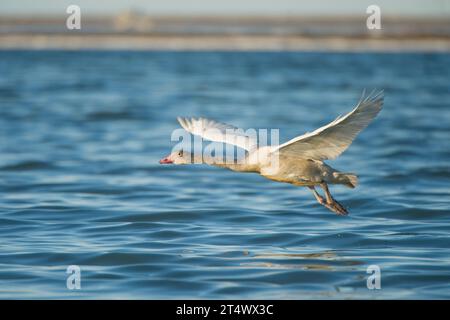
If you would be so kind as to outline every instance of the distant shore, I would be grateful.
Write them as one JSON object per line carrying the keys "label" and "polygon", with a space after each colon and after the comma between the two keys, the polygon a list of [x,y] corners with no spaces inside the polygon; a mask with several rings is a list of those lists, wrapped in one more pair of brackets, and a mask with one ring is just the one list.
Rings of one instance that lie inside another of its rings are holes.
{"label": "distant shore", "polygon": [[89,50],[99,49],[104,50],[209,50],[252,51],[256,50],[267,51],[374,51],[388,52],[405,51],[450,52],[450,39],[437,37],[395,38],[369,38],[328,36],[318,37],[293,36],[247,35],[132,35],[78,34],[72,35],[54,34],[0,34],[0,50],[15,49],[25,49],[36,50],[51,49],[78,50],[82,49]]}
{"label": "distant shore", "polygon": [[35,50],[52,49],[76,50],[80,49],[123,50],[213,50],[316,51],[409,51],[450,52],[450,21],[443,19],[414,19],[384,18],[381,30],[367,30],[365,16],[357,17],[227,17],[154,17],[132,12],[126,12],[114,17],[84,17],[81,30],[67,30],[65,19],[60,18],[18,18],[0,18],[0,50],[13,49],[31,49]]}

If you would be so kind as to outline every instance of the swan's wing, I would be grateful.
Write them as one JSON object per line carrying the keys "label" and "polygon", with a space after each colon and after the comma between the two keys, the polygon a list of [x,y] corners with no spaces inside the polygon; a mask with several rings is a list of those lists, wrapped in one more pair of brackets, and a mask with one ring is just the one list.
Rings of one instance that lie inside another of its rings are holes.
{"label": "swan's wing", "polygon": [[299,157],[320,160],[333,159],[337,157],[347,149],[359,132],[363,130],[376,116],[382,108],[383,102],[383,91],[376,93],[372,93],[364,98],[364,93],[356,107],[350,112],[344,116],[338,118],[329,124],[319,128],[312,132],[304,134],[274,148],[273,151],[278,151],[281,153],[290,154]]}
{"label": "swan's wing", "polygon": [[212,141],[225,143],[237,146],[251,152],[257,145],[257,142],[255,138],[245,134],[243,129],[240,129],[231,125],[204,118],[186,118],[178,117],[177,120],[184,129],[192,134],[200,136],[204,139]]}

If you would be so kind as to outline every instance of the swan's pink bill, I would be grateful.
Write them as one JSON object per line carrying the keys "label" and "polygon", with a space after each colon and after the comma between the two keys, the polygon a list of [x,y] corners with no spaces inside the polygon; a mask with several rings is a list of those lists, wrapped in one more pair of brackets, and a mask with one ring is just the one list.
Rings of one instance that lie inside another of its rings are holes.
{"label": "swan's pink bill", "polygon": [[172,164],[173,162],[173,161],[167,158],[164,158],[160,160],[159,163],[162,164]]}

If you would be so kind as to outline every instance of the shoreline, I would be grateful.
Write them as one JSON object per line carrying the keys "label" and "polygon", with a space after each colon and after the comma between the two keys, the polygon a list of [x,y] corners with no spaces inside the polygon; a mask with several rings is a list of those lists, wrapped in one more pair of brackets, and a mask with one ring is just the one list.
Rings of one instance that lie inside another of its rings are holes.
{"label": "shoreline", "polygon": [[223,51],[305,51],[370,52],[450,52],[450,37],[360,37],[326,36],[317,37],[297,35],[255,35],[231,34],[209,35],[175,35],[141,34],[74,34],[70,35],[64,34],[18,34],[0,34],[0,50],[44,50],[48,49],[59,50],[162,50],[187,51],[191,50],[200,51],[218,50]]}

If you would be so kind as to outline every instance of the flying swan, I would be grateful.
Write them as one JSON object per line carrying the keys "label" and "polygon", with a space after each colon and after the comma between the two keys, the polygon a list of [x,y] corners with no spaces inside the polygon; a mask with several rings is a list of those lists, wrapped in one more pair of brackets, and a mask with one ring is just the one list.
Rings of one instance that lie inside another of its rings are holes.
{"label": "flying swan", "polygon": [[[347,149],[358,134],[375,118],[382,108],[383,102],[383,91],[366,95],[364,93],[355,108],[349,113],[314,131],[294,138],[280,145],[259,147],[255,138],[242,132],[244,131],[230,125],[203,118],[176,118],[181,126],[191,134],[200,136],[206,140],[235,145],[246,150],[246,156],[239,162],[221,160],[207,161],[201,155],[197,155],[181,150],[175,151],[158,162],[162,164],[180,164],[203,163],[225,168],[240,172],[253,172],[275,181],[288,183],[298,186],[305,186],[309,188],[319,203],[339,215],[348,215],[347,210],[337,201],[333,198],[328,188],[328,184],[341,184],[354,189],[359,181],[355,174],[341,172],[331,167],[322,161],[335,159]],[[325,194],[325,199],[316,190],[317,185],[321,187]]]}

